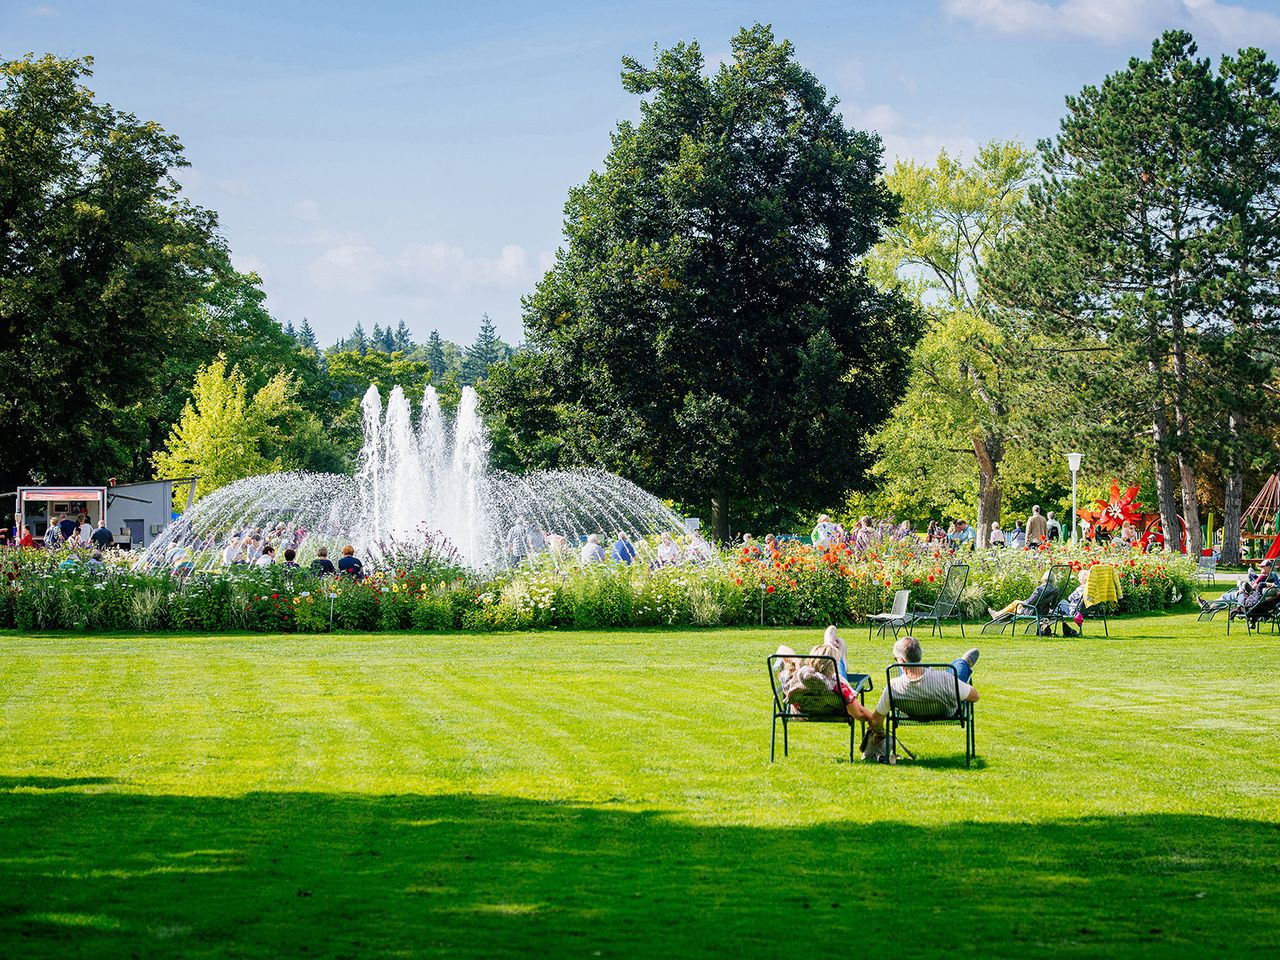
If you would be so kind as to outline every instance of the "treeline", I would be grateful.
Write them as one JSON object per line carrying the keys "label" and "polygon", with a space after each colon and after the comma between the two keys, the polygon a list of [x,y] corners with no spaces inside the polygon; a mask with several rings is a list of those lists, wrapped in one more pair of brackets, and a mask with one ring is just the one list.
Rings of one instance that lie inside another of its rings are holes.
{"label": "treeline", "polygon": [[[28,483],[88,483],[200,474],[205,488],[259,470],[286,469],[349,470],[360,443],[360,398],[372,381],[385,391],[398,383],[418,398],[429,380],[449,399],[511,353],[485,316],[474,344],[461,348],[432,332],[424,344],[415,344],[406,323],[365,334],[358,323],[350,338],[322,349],[308,320],[283,327],[268,313],[259,277],[234,270],[214,213],[187,202],[173,173],[187,165],[179,140],[161,128],[96,100],[84,82],[91,74],[92,58],[66,60],[49,55],[0,62],[0,445],[0,492]],[[12,514],[12,499],[5,499],[0,512]]]}
{"label": "treeline", "polygon": [[913,299],[928,322],[913,352],[910,386],[872,446],[878,456],[870,489],[852,501],[852,508],[911,516],[968,516],[976,504],[979,537],[985,541],[991,521],[1023,516],[1032,502],[1069,503],[1068,449],[1085,453],[1085,501],[1113,475],[1141,485],[1145,507],[1170,531],[1185,521],[1189,551],[1199,553],[1207,511],[1214,511],[1226,560],[1238,560],[1242,503],[1280,463],[1276,455],[1279,421],[1271,415],[1280,351],[1280,109],[1276,64],[1255,47],[1213,63],[1200,57],[1189,33],[1171,30],[1154,42],[1151,53],[1068,98],[1059,133],[1031,152],[1013,143],[989,143],[967,164],[943,154],[935,165],[899,163],[886,179],[904,201],[904,212],[872,254],[878,282]]}
{"label": "treeline", "polygon": [[1280,102],[1275,64],[1258,48],[1208,62],[1185,31],[1164,33],[1150,53],[1068,98],[1059,133],[1035,148],[995,141],[964,161],[942,153],[934,164],[899,163],[885,173],[879,137],[849,127],[824,87],[767,28],[756,24],[731,39],[731,57],[710,71],[696,42],[658,51],[652,65],[624,58],[623,87],[643,100],[639,121],[619,123],[602,166],[568,194],[562,249],[523,307],[526,344],[513,355],[486,319],[469,347],[376,323],[322,349],[308,321],[290,331],[267,314],[258,278],[233,271],[213,214],[186,203],[169,172],[184,165],[179,141],[159,128],[96,102],[82,84],[90,61],[32,58],[4,63],[0,107],[0,439],[0,483],[197,473],[216,484],[259,469],[348,469],[360,439],[360,399],[369,384],[404,387],[415,404],[429,381],[448,399],[477,382],[501,467],[606,467],[712,520],[714,531],[797,527],[819,510],[973,518],[984,541],[991,521],[1070,498],[1065,452],[1085,454],[1082,501],[1113,474],[1138,484],[1169,530],[1184,516],[1194,551],[1206,508],[1223,514],[1226,559],[1235,558],[1242,497],[1277,463],[1273,399],[1280,390]]}

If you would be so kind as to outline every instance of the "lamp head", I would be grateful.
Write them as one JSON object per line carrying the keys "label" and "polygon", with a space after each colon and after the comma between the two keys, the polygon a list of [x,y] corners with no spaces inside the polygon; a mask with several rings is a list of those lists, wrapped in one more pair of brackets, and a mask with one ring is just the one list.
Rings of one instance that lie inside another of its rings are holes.
{"label": "lamp head", "polygon": [[1067,454],[1069,469],[1072,473],[1078,472],[1082,459],[1082,454],[1074,452]]}

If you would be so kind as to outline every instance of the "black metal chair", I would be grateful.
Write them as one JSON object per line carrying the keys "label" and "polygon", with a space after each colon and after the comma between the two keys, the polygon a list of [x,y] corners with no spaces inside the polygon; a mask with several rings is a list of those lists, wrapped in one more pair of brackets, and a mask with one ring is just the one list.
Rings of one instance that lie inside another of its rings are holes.
{"label": "black metal chair", "polygon": [[[913,664],[893,663],[886,670],[889,711],[885,721],[887,738],[886,757],[895,756],[897,746],[897,728],[902,725],[958,725],[965,730],[965,764],[967,769],[976,755],[976,742],[974,704],[960,698],[959,675],[953,663],[929,663]],[[905,685],[908,693],[894,687],[893,680],[905,670],[917,668],[938,670],[948,673],[951,684],[942,686],[945,693],[938,691],[926,692],[911,684]]]}
{"label": "black metal chair", "polygon": [[[849,727],[850,737],[849,758],[853,762],[860,728],[865,729],[865,725],[849,715],[842,696],[836,690],[829,703],[820,705],[820,709],[800,712],[793,707],[780,687],[778,672],[782,660],[796,660],[811,665],[820,661],[828,661],[833,672],[838,671],[838,664],[833,657],[814,657],[803,654],[775,654],[767,658],[773,702],[773,713],[771,729],[770,762],[775,762],[776,730],[781,719],[784,736],[784,757],[788,755],[789,745],[788,726],[792,723],[843,723]],[[848,673],[848,683],[865,707],[865,693],[873,688],[871,677],[865,674]]]}
{"label": "black metal chair", "polygon": [[941,635],[942,621],[953,618],[957,619],[962,637],[964,637],[964,629],[963,616],[959,604],[969,573],[969,565],[952,563],[947,569],[943,584],[934,603],[929,606],[919,605],[903,617],[903,626],[909,627],[915,623],[929,622],[931,626],[931,636],[935,634]]}
{"label": "black metal chair", "polygon": [[1006,627],[1012,627],[1015,632],[1018,623],[1026,624],[1024,633],[1029,633],[1034,629],[1036,635],[1040,636],[1067,617],[1057,611],[1058,602],[1066,595],[1063,590],[1069,584],[1073,571],[1069,564],[1055,564],[1050,569],[1049,578],[1045,585],[1050,588],[1041,591],[1030,611],[1022,611],[989,621],[980,631],[985,634],[993,630],[1001,634]]}

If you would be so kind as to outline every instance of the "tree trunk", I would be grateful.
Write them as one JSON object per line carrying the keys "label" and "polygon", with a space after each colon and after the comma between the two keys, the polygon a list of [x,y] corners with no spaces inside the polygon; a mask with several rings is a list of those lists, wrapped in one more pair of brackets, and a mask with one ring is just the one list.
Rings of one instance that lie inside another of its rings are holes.
{"label": "tree trunk", "polygon": [[1166,547],[1177,542],[1178,530],[1177,509],[1170,463],[1166,455],[1165,446],[1168,440],[1168,422],[1161,400],[1157,395],[1153,412],[1153,463],[1158,505]]}
{"label": "tree trunk", "polygon": [[[1183,517],[1187,527],[1187,554],[1199,558],[1203,545],[1203,537],[1200,526],[1193,457],[1194,448],[1187,409],[1188,403],[1189,378],[1184,340],[1185,332],[1179,317],[1174,324],[1173,361],[1175,388],[1175,400],[1174,404],[1178,463],[1182,495]],[[1175,548],[1181,547],[1177,537],[1172,542]]]}
{"label": "tree trunk", "polygon": [[1224,514],[1222,525],[1222,548],[1220,562],[1227,565],[1238,565],[1242,564],[1241,551],[1241,531],[1243,476],[1238,467],[1226,478]]}
{"label": "tree trunk", "polygon": [[[1186,551],[1189,556],[1199,557],[1203,548],[1203,535],[1200,525],[1194,467],[1185,454],[1181,453],[1177,457],[1181,487],[1183,511],[1182,515],[1187,527],[1187,536]],[[1180,545],[1175,541],[1175,547]]]}
{"label": "tree trunk", "polygon": [[722,487],[712,496],[712,538],[712,542],[721,545],[728,543],[729,538],[728,515],[728,488]]}
{"label": "tree trunk", "polygon": [[1002,494],[999,469],[1003,458],[1003,440],[997,436],[983,436],[975,432],[972,442],[979,469],[979,494],[977,518],[977,548],[988,548],[991,522],[999,519]]}
{"label": "tree trunk", "polygon": [[1147,334],[1148,371],[1152,378],[1153,473],[1155,477],[1158,507],[1166,549],[1172,543],[1177,544],[1179,530],[1173,482],[1168,456],[1170,433],[1165,402],[1165,380],[1156,325],[1150,322]]}
{"label": "tree trunk", "polygon": [[1241,527],[1243,480],[1240,451],[1237,438],[1241,421],[1240,414],[1232,411],[1227,422],[1232,439],[1228,457],[1228,469],[1225,481],[1224,515],[1222,521],[1222,547],[1220,563],[1238,566],[1241,562]]}

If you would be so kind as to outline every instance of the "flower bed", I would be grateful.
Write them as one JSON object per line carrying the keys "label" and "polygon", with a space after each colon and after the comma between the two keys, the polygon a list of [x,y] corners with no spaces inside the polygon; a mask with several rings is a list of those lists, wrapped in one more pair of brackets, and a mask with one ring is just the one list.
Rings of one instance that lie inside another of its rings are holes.
{"label": "flower bed", "polygon": [[1103,561],[1116,564],[1124,591],[1118,612],[1160,611],[1189,601],[1194,589],[1196,563],[1185,556],[1101,550],[1091,545],[1030,550],[996,550],[956,556],[908,537],[865,547],[822,550],[794,543],[767,557],[754,548],[723,554],[718,563],[651,568],[639,563],[557,567],[546,554],[500,575],[481,579],[448,566],[413,566],[378,572],[361,581],[315,577],[305,569],[241,567],[183,578],[164,571],[132,570],[122,557],[94,566],[74,551],[0,550],[0,625],[24,630],[317,632],[322,630],[397,631],[606,628],[638,626],[796,625],[851,624],[888,608],[897,589],[910,589],[912,603],[932,603],[951,562],[968,562],[971,571],[961,605],[967,620],[986,620],[986,608],[1028,597],[1048,563],[1067,563],[1077,570]]}

